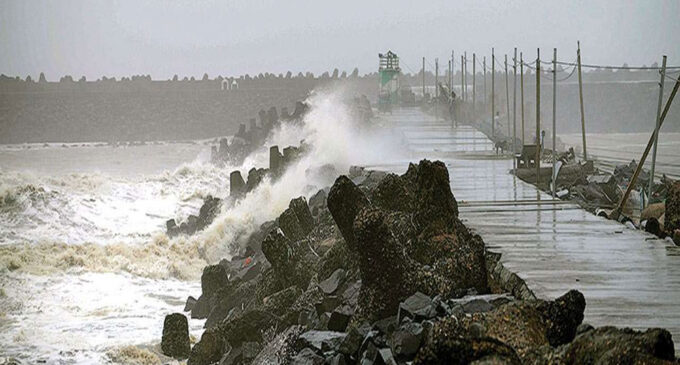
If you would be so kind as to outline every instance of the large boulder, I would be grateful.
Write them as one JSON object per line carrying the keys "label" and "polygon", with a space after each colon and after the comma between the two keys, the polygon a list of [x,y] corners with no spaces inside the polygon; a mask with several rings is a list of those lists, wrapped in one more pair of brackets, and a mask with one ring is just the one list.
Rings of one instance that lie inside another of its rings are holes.
{"label": "large boulder", "polygon": [[621,329],[613,327],[601,327],[581,334],[567,347],[564,357],[564,363],[570,364],[671,364],[675,359],[674,346],[671,335],[667,330],[659,329],[650,329],[643,332],[639,332],[628,328]]}
{"label": "large boulder", "polygon": [[[672,238],[674,231],[680,229],[680,181],[676,181],[671,187],[668,192],[665,204],[665,213],[664,228]],[[679,244],[680,242],[675,242]]]}
{"label": "large boulder", "polygon": [[210,365],[219,362],[224,353],[226,344],[222,336],[214,329],[208,329],[203,333],[199,342],[195,344],[191,351],[187,364],[188,365]]}
{"label": "large boulder", "polygon": [[161,351],[166,355],[178,359],[183,359],[188,358],[191,350],[190,345],[188,322],[186,316],[180,313],[175,313],[165,316],[161,344]]}
{"label": "large boulder", "polygon": [[219,289],[231,287],[228,277],[228,270],[222,265],[216,264],[218,265],[209,265],[204,268],[201,278],[201,283],[202,293],[201,295],[191,310],[191,317],[201,319],[207,318],[211,310],[211,304],[213,296],[217,293]]}
{"label": "large boulder", "polygon": [[571,342],[576,335],[578,327],[583,321],[586,303],[583,294],[576,290],[572,290],[553,301],[547,302],[540,307],[548,323],[547,338],[552,346],[557,346]]}
{"label": "large boulder", "polygon": [[356,249],[356,243],[354,235],[353,226],[356,215],[363,207],[370,203],[364,194],[350,179],[343,175],[337,178],[329,192],[327,200],[327,206],[345,241],[352,251]]}

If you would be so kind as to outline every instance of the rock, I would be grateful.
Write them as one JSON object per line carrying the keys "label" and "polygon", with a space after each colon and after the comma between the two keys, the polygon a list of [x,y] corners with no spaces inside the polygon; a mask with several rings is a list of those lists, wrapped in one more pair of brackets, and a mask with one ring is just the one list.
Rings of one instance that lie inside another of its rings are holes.
{"label": "rock", "polygon": [[272,314],[261,310],[249,310],[225,321],[218,326],[218,328],[224,339],[232,346],[237,347],[246,342],[262,342],[264,333],[271,328],[275,328],[281,324],[280,319]]}
{"label": "rock", "polygon": [[437,364],[459,364],[484,363],[484,361],[492,361],[489,363],[518,365],[522,363],[520,359],[512,347],[498,340],[491,338],[469,339],[471,338],[431,335],[433,340],[419,350],[413,362],[414,365]]}
{"label": "rock", "polygon": [[324,296],[321,300],[315,303],[315,308],[318,315],[320,316],[324,313],[329,313],[331,312],[340,305],[340,299],[336,296]]}
{"label": "rock", "polygon": [[330,277],[319,283],[319,286],[324,293],[329,295],[334,293],[343,282],[346,276],[345,270],[341,269],[337,269],[332,273]]}
{"label": "rock", "polygon": [[365,337],[368,332],[368,326],[361,326],[359,327],[353,327],[349,329],[345,337],[341,343],[338,349],[339,352],[348,356],[354,356],[359,350]]}
{"label": "rock", "polygon": [[240,172],[236,170],[230,173],[230,196],[235,198],[239,198],[243,196],[246,192],[246,184]]}
{"label": "rock", "polygon": [[566,364],[579,364],[583,363],[598,364],[627,364],[660,363],[664,360],[669,361],[675,361],[674,345],[670,333],[662,329],[650,329],[643,332],[639,332],[628,328],[621,329],[612,327],[602,327],[583,333],[576,338],[568,345],[564,358]]}
{"label": "rock", "polygon": [[292,209],[288,208],[279,216],[278,220],[280,229],[281,229],[286,237],[292,241],[297,241],[302,239],[306,236],[295,213]]}
{"label": "rock", "polygon": [[351,308],[347,306],[343,306],[336,309],[331,313],[328,323],[327,328],[331,331],[344,332],[352,316],[353,312]]}
{"label": "rock", "polygon": [[345,360],[345,357],[341,354],[337,354],[333,356],[326,360],[326,364],[333,365],[345,365],[349,363]]}
{"label": "rock", "polygon": [[186,365],[209,365],[220,361],[224,352],[225,343],[223,339],[219,334],[212,330],[206,330],[201,337],[200,341],[194,345],[192,349]]}
{"label": "rock", "polygon": [[406,323],[401,325],[400,328],[393,333],[390,340],[390,345],[397,358],[409,358],[416,354],[422,342],[423,334],[423,326],[419,323],[411,322],[413,323]]}
{"label": "rock", "polygon": [[210,300],[207,296],[201,295],[195,303],[191,309],[191,318],[196,319],[204,319],[208,317],[211,311]]}
{"label": "rock", "polygon": [[269,170],[262,168],[259,169],[255,168],[251,168],[248,173],[248,177],[245,189],[247,193],[254,190],[262,181],[267,174]]}
{"label": "rock", "polygon": [[220,265],[207,265],[203,270],[201,278],[201,286],[203,295],[210,296],[215,293],[218,289],[230,286],[229,285],[228,274],[224,266]]}
{"label": "rock", "polygon": [[302,293],[302,290],[295,286],[292,286],[288,288],[273,294],[265,298],[263,302],[265,310],[274,314],[278,316],[282,316],[286,314],[291,306],[297,299]]}
{"label": "rock", "polygon": [[371,329],[379,331],[379,333],[388,335],[392,333],[396,330],[399,324],[396,316],[392,316],[384,318],[374,322]]}
{"label": "rock", "polygon": [[307,202],[304,197],[297,197],[299,198],[292,199],[289,204],[289,208],[294,212],[296,216],[303,234],[305,236],[311,232],[314,227],[314,220],[312,216]]}
{"label": "rock", "polygon": [[292,364],[301,365],[323,365],[325,361],[324,358],[316,354],[316,352],[308,348],[304,348],[296,355],[292,359]]}
{"label": "rock", "polygon": [[164,322],[162,339],[161,343],[161,347],[163,354],[178,359],[183,359],[188,358],[191,351],[188,326],[188,322],[186,316],[180,313],[173,313],[165,317]]}
{"label": "rock", "polygon": [[481,299],[474,299],[467,302],[462,305],[464,312],[469,313],[481,313],[490,311],[494,309],[494,306],[489,303],[485,300]]}
{"label": "rock", "polygon": [[667,197],[665,203],[665,217],[664,226],[669,235],[673,236],[674,231],[680,229],[680,181],[675,181],[671,186],[667,194]]}
{"label": "rock", "polygon": [[351,250],[355,250],[356,246],[353,227],[354,221],[356,216],[361,209],[368,204],[368,200],[364,194],[350,179],[343,175],[337,178],[328,195],[327,202],[328,208],[343,237]]}
{"label": "rock", "polygon": [[189,296],[186,301],[185,306],[183,310],[184,312],[188,312],[192,311],[192,310],[195,305],[197,301],[193,296]]}
{"label": "rock", "polygon": [[309,199],[309,208],[313,216],[319,215],[320,211],[327,207],[326,200],[328,195],[325,189],[321,189]]}
{"label": "rock", "polygon": [[300,335],[295,346],[300,349],[307,348],[311,348],[317,351],[325,352],[330,350],[337,351],[342,343],[347,334],[339,332],[329,331],[325,331],[311,330],[313,331],[308,331]]}
{"label": "rock", "polygon": [[417,292],[409,297],[402,303],[400,303],[398,313],[398,320],[399,324],[405,316],[415,320],[420,321],[424,319],[430,319],[435,317],[437,313],[431,298],[424,294],[419,292]]}
{"label": "rock", "polygon": [[658,219],[653,217],[651,217],[646,220],[646,223],[644,227],[645,231],[659,237],[663,237],[665,232],[664,231]]}
{"label": "rock", "polygon": [[167,235],[171,237],[177,235],[179,232],[179,228],[176,223],[175,219],[170,219],[166,221],[166,231]]}
{"label": "rock", "polygon": [[268,342],[253,361],[252,364],[285,364],[290,362],[290,358],[295,354],[294,346],[299,336],[303,331],[302,326],[291,326],[284,331],[278,334],[273,340]]}
{"label": "rock", "polygon": [[593,330],[594,328],[593,326],[587,323],[581,323],[577,328],[576,334],[577,336],[586,332]]}
{"label": "rock", "polygon": [[558,346],[572,341],[576,334],[578,327],[583,321],[586,303],[583,294],[576,290],[570,290],[569,292],[541,307],[548,321],[547,338],[552,346]]}
{"label": "rock", "polygon": [[218,265],[209,265],[204,268],[201,278],[202,295],[199,298],[194,305],[191,312],[191,317],[201,319],[207,318],[211,312],[211,300],[215,293],[220,289],[230,287],[230,285],[226,268],[222,265],[216,264]]}
{"label": "rock", "polygon": [[380,360],[379,362],[380,364],[391,365],[397,365],[396,361],[394,357],[390,348],[382,348],[378,350],[378,355]]}

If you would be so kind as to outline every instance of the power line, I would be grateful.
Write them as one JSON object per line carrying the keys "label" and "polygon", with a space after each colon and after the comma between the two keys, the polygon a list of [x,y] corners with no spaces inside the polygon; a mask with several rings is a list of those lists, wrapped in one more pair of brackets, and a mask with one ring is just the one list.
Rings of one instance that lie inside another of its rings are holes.
{"label": "power line", "polygon": [[[590,68],[603,69],[626,70],[659,70],[662,68],[660,67],[634,66],[617,66],[601,65],[581,64],[581,67]],[[570,62],[557,61],[556,63],[561,65],[576,66],[576,63]],[[666,69],[680,69],[680,66],[667,66]]]}

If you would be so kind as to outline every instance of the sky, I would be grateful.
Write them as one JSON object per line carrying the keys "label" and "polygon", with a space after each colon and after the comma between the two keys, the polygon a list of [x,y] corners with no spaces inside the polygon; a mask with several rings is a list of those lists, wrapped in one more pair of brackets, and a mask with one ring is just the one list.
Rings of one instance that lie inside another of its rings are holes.
{"label": "sky", "polygon": [[353,0],[337,1],[311,0],[177,1],[155,0],[103,1],[98,0],[76,1],[0,0],[0,74],[35,78],[43,71],[50,81],[67,74],[77,78],[119,77],[140,74],[150,74],[153,79],[168,79],[175,75],[201,77],[205,72],[212,77],[262,73],[311,72],[318,74],[336,68],[350,72],[357,66],[362,74],[378,70],[378,53],[391,49],[399,55],[405,72],[419,72],[424,55],[429,70],[437,56],[443,69],[452,51],[489,56],[493,46],[499,58],[517,46],[525,55],[525,59],[535,59],[537,48],[541,48],[542,59],[552,58],[552,47],[558,48],[558,59],[569,62],[575,59],[577,39],[581,42],[583,62],[591,64],[638,65],[660,62],[662,54],[668,55],[668,65],[680,65],[680,0],[549,0],[533,1],[444,0],[416,1],[401,0],[383,1]]}

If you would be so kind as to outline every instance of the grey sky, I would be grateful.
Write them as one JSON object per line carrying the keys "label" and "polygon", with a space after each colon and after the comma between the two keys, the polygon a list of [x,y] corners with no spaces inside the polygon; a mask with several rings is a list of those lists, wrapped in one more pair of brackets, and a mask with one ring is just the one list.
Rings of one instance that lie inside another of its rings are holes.
{"label": "grey sky", "polygon": [[576,40],[581,40],[584,62],[604,64],[648,64],[660,60],[662,54],[668,54],[669,64],[680,65],[680,1],[645,0],[577,1],[573,0],[511,1],[356,1],[282,0],[258,1],[50,1],[0,0],[0,73],[35,77],[43,70],[51,81],[65,74],[96,79],[104,75],[117,77],[134,74],[151,74],[154,79],[166,79],[175,74],[200,77],[206,71],[210,76],[265,72],[308,71],[318,73],[336,68],[349,71],[357,66],[363,74],[377,68],[377,53],[391,48],[401,56],[407,72],[420,70],[421,57],[446,59],[452,50],[489,55],[493,45],[501,55],[516,46],[523,50],[527,58],[535,59],[536,47],[542,47],[542,58],[552,57],[552,47],[557,47],[559,59],[572,61],[575,57]]}

